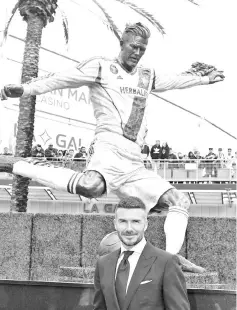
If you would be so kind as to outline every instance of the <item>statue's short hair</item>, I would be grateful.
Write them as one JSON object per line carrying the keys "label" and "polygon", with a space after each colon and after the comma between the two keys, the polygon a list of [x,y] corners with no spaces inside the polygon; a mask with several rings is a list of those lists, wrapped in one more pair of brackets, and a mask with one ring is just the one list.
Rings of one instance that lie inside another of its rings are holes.
{"label": "statue's short hair", "polygon": [[132,33],[136,35],[136,36],[140,36],[145,39],[147,39],[149,38],[151,34],[150,35],[150,30],[145,26],[141,23],[140,22],[132,24],[127,24],[125,29],[122,35],[122,41],[124,37],[127,33]]}
{"label": "statue's short hair", "polygon": [[115,213],[119,208],[132,209],[141,209],[145,211],[146,211],[146,207],[144,203],[140,198],[132,196],[126,198],[124,198],[120,200],[118,204],[117,204],[115,208]]}

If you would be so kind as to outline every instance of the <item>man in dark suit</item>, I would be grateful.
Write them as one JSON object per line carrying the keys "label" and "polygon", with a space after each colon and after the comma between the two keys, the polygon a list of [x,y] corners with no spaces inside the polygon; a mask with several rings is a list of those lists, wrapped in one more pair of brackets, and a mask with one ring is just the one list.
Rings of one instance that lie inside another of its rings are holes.
{"label": "man in dark suit", "polygon": [[95,290],[94,301],[94,310],[137,310],[141,309],[152,310],[188,310],[190,309],[184,276],[181,270],[177,256],[171,254],[155,247],[145,240],[144,233],[148,226],[146,208],[144,204],[139,198],[133,197],[129,197],[120,201],[116,208],[114,223],[117,233],[118,239],[113,239],[120,247],[111,253],[100,257],[97,262],[94,281]]}

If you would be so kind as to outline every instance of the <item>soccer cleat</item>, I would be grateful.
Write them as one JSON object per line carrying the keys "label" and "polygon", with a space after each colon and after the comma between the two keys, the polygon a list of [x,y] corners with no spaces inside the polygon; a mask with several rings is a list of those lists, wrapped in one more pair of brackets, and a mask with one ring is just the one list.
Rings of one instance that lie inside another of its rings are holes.
{"label": "soccer cleat", "polygon": [[15,163],[21,160],[25,160],[24,158],[11,156],[1,155],[0,156],[0,172],[12,173],[13,169],[13,167],[14,163]]}
{"label": "soccer cleat", "polygon": [[179,259],[181,266],[182,270],[186,272],[198,273],[202,273],[206,272],[206,269],[200,266],[198,266],[188,260],[182,256],[180,255],[176,255]]}
{"label": "soccer cleat", "polygon": [[29,158],[24,158],[22,159],[28,163],[35,165],[44,166],[49,166],[47,167],[53,166],[52,164],[48,162],[46,158],[42,158],[28,157]]}
{"label": "soccer cleat", "polygon": [[0,155],[0,172],[12,173],[13,171],[13,165],[17,162],[21,161],[25,161],[31,164],[36,165],[40,165],[49,166],[46,159],[40,159],[29,157],[27,158],[10,156]]}

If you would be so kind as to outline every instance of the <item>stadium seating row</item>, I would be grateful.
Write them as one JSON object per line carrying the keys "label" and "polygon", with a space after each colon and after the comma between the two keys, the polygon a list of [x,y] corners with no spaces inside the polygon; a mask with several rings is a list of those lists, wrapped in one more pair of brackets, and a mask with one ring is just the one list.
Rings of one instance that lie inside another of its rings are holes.
{"label": "stadium seating row", "polygon": [[[229,205],[236,204],[237,191],[231,190],[203,190],[184,190],[185,193],[189,199],[191,204],[208,205],[218,205],[227,204]],[[53,201],[86,202],[90,202],[91,200],[81,197],[78,195],[73,195],[69,193],[55,190],[50,188],[44,187],[33,187],[29,187],[29,192],[28,199],[36,201]],[[0,186],[0,200],[10,200],[11,194],[11,186]],[[94,199],[96,202],[103,203],[118,203],[118,198],[115,194],[110,194],[106,197]]]}

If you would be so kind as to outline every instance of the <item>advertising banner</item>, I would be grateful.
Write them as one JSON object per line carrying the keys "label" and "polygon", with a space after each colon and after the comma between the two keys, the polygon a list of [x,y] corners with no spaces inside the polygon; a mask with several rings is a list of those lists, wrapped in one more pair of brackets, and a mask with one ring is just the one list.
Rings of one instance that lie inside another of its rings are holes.
{"label": "advertising banner", "polygon": [[[48,144],[52,143],[55,148],[64,150],[67,149],[72,149],[77,150],[81,146],[89,147],[90,144],[93,139],[95,124],[92,107],[89,101],[88,91],[85,87],[80,89],[72,89],[60,90],[42,95],[37,97],[35,120],[34,137],[33,145],[40,143],[44,149],[47,148]],[[19,99],[10,99],[1,103],[0,108],[0,152],[3,152],[4,147],[7,147],[10,151],[14,153],[16,133],[17,133],[18,109]]]}

